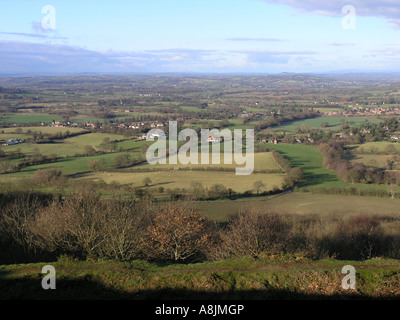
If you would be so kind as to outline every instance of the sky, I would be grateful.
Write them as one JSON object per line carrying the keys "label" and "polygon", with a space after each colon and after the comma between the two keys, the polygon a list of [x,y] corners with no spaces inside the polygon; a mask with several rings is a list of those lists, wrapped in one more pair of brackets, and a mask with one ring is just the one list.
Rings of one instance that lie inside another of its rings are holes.
{"label": "sky", "polygon": [[306,0],[119,0],[108,1],[98,0],[50,0],[46,1],[30,0],[0,1],[0,74],[103,73],[163,73],[167,72],[204,73],[279,73],[284,72],[307,73],[400,71],[400,0],[332,0],[328,1]]}

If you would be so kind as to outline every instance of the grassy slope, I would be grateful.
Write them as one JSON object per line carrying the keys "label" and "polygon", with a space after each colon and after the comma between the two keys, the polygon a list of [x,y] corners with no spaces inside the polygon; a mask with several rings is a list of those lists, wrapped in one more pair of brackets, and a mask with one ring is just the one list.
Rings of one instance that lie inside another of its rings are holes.
{"label": "grassy slope", "polygon": [[304,175],[304,182],[299,186],[303,188],[315,186],[322,187],[344,187],[348,185],[339,179],[335,172],[325,169],[322,164],[323,157],[316,146],[296,144],[268,144],[267,146],[281,152],[285,157],[289,159],[293,167],[301,167]]}
{"label": "grassy slope", "polygon": [[288,194],[265,197],[261,197],[252,199],[246,198],[239,200],[232,201],[228,200],[222,201],[210,201],[196,202],[196,206],[201,213],[211,220],[221,221],[225,221],[231,216],[243,209],[255,208],[283,213],[304,215],[309,214],[320,215],[322,212],[325,216],[330,214],[359,215],[369,214],[374,215],[399,215],[400,199],[395,199],[361,196],[355,196],[297,193],[288,193]]}
{"label": "grassy slope", "polygon": [[[373,213],[391,214],[398,212],[399,203],[399,199],[394,199],[360,196],[327,195],[321,194],[292,193],[281,196],[263,197],[239,200],[234,200],[198,202],[197,206],[202,213],[213,220],[223,221],[243,208],[250,206],[256,208],[263,208],[297,214],[305,214],[338,212]],[[318,152],[318,147],[298,144],[268,144],[267,146],[277,150],[290,160],[293,166],[298,166],[302,168],[304,175],[304,182],[299,185],[299,189],[303,191],[310,190],[316,187],[352,188],[365,189],[374,188],[389,191],[388,186],[384,185],[379,185],[347,184],[338,178],[335,172],[325,169],[322,165],[322,155]]]}
{"label": "grassy slope", "polygon": [[[395,260],[376,259],[362,262],[329,260],[311,261],[296,256],[269,255],[256,260],[250,259],[226,260],[214,262],[196,263],[185,265],[170,265],[162,266],[142,261],[122,262],[58,262],[0,266],[0,299],[205,299],[353,299],[389,298],[400,297],[400,280],[398,274],[400,262]],[[45,290],[41,289],[42,267],[47,264],[54,266],[56,271],[56,290]],[[353,265],[356,270],[356,290],[344,290],[340,284],[344,276],[341,272],[344,265]]]}

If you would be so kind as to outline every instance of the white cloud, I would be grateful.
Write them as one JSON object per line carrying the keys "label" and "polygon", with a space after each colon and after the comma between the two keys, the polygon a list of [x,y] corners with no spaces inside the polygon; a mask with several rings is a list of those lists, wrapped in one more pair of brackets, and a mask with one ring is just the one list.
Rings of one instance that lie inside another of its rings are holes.
{"label": "white cloud", "polygon": [[258,0],[269,3],[286,5],[294,8],[300,12],[320,15],[333,16],[343,16],[342,9],[345,5],[350,5],[354,7],[356,11],[356,15],[363,16],[384,18],[390,22],[393,27],[400,28],[400,6],[399,1],[393,0],[332,0],[328,1],[312,0]]}

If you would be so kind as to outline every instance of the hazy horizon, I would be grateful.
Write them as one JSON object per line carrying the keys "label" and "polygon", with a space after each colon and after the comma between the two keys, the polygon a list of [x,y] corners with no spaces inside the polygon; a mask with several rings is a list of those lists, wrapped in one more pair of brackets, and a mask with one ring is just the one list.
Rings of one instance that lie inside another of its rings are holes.
{"label": "hazy horizon", "polygon": [[90,1],[81,2],[74,0],[67,2],[56,0],[45,3],[36,0],[26,1],[0,3],[0,75],[38,74],[161,73],[261,74],[294,73],[328,74],[335,73],[400,72],[400,47],[397,42],[400,32],[400,5],[390,0],[346,1],[338,0],[317,4],[311,0],[244,0],[194,1],[172,0],[167,2],[159,0],[145,1]]}

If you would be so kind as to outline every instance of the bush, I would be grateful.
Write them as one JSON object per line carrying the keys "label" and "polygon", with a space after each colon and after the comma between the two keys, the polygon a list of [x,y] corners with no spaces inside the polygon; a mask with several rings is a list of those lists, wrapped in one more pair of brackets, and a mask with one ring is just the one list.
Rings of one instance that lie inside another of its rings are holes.
{"label": "bush", "polygon": [[147,228],[147,233],[143,240],[143,249],[147,256],[151,260],[173,262],[189,262],[203,259],[204,250],[209,243],[209,235],[207,231],[207,220],[199,215],[191,206],[184,202],[179,201],[164,205],[155,217],[152,225]]}
{"label": "bush", "polygon": [[251,210],[249,211],[240,213],[233,219],[229,223],[226,230],[221,230],[219,234],[219,244],[214,250],[213,256],[216,258],[223,258],[251,256],[256,259],[261,253],[265,252],[280,251],[285,249],[285,243],[289,230],[289,226],[279,214],[275,213],[268,213]]}

